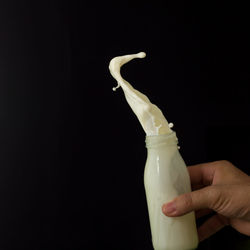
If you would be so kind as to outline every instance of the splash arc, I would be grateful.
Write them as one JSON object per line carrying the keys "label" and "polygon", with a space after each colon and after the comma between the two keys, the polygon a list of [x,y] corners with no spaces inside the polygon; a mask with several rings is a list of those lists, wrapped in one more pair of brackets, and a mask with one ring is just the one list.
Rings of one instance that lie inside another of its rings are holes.
{"label": "splash arc", "polygon": [[111,60],[109,66],[110,73],[114,77],[117,82],[117,86],[113,88],[114,91],[121,87],[123,90],[126,99],[131,108],[137,117],[147,135],[151,135],[166,134],[173,132],[172,131],[168,123],[161,110],[154,104],[152,104],[147,96],[137,90],[127,81],[121,76],[120,70],[122,66],[133,59],[138,58],[144,58],[146,55],[145,51],[140,53],[116,57]]}

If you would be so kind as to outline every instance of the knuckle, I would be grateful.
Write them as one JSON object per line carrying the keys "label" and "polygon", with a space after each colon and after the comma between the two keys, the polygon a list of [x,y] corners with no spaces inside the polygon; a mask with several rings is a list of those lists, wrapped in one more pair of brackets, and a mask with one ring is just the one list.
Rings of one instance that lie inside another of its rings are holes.
{"label": "knuckle", "polygon": [[183,205],[186,209],[190,209],[192,207],[193,201],[192,203],[192,198],[191,193],[187,193],[183,195],[183,200],[182,198]]}
{"label": "knuckle", "polygon": [[226,160],[222,160],[214,162],[217,173],[217,174],[220,173],[220,175],[224,175],[225,174],[229,171],[235,168],[234,167],[234,166],[230,161]]}
{"label": "knuckle", "polygon": [[217,160],[219,161],[215,161],[211,162],[211,164],[217,167],[225,166],[225,167],[234,165],[229,161],[227,160]]}
{"label": "knuckle", "polygon": [[222,200],[220,199],[221,195],[219,189],[215,186],[210,186],[207,190],[207,199],[208,205],[207,203],[208,208],[215,210],[217,210],[217,209],[218,204],[219,206],[218,201]]}
{"label": "knuckle", "polygon": [[230,167],[234,165],[229,161],[227,160],[222,160],[218,162],[219,164],[220,165],[226,167]]}

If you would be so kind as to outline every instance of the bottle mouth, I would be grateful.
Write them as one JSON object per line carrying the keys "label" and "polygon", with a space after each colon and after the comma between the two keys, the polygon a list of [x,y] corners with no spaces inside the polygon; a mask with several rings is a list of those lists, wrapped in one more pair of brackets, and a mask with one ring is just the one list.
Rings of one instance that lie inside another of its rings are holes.
{"label": "bottle mouth", "polygon": [[154,135],[146,136],[146,141],[145,139],[146,147],[146,148],[150,149],[153,148],[157,148],[167,146],[167,147],[172,146],[173,146],[177,147],[178,141],[177,136],[176,138],[176,134],[174,131],[168,134],[158,135]]}

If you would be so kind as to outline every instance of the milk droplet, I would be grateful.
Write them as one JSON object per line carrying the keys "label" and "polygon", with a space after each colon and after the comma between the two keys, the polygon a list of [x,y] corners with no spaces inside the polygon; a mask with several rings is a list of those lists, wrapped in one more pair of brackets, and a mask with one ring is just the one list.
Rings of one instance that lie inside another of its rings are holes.
{"label": "milk droplet", "polygon": [[173,123],[169,123],[169,128],[173,128],[174,124]]}

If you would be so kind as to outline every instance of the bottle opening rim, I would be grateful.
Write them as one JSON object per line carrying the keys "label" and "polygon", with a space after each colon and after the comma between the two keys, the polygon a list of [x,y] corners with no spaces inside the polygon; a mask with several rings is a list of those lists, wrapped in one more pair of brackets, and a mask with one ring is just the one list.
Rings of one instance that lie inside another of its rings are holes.
{"label": "bottle opening rim", "polygon": [[176,146],[177,148],[178,140],[176,136],[176,134],[174,131],[168,134],[158,135],[152,135],[148,136],[147,134],[145,141],[146,145],[146,148],[150,149],[151,148],[157,148],[165,146]]}

